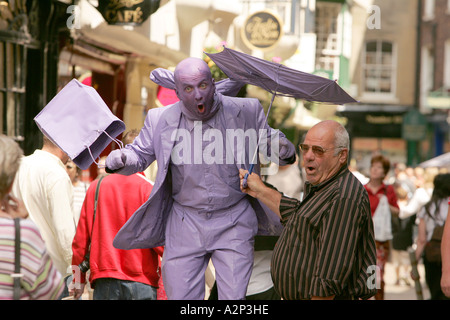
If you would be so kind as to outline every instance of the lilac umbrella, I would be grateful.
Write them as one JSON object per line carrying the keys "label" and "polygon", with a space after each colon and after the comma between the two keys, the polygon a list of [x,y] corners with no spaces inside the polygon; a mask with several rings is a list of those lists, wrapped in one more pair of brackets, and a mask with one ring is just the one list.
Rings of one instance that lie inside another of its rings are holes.
{"label": "lilac umbrella", "polygon": [[286,96],[311,101],[338,104],[352,103],[358,102],[345,92],[335,81],[318,76],[296,70],[283,65],[258,58],[224,47],[223,51],[219,53],[206,53],[229,78],[236,81],[254,85],[262,88],[274,95]]}
{"label": "lilac umbrella", "polygon": [[[236,81],[254,85],[260,87],[273,94],[272,99],[266,117],[266,121],[276,95],[285,96],[310,101],[340,104],[358,102],[350,96],[334,81],[318,76],[292,69],[280,64],[257,58],[247,54],[224,47],[223,51],[216,54],[206,53],[229,78]],[[246,188],[247,174],[242,185]],[[250,175],[254,167],[252,163],[249,170]],[[253,162],[258,154],[256,149],[254,156]]]}

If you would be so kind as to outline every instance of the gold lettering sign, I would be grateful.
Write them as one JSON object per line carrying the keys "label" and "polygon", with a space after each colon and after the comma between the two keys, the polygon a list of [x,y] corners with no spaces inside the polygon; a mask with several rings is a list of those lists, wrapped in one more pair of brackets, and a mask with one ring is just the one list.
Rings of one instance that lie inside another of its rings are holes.
{"label": "gold lettering sign", "polygon": [[153,13],[159,8],[160,0],[99,0],[99,4],[97,8],[108,23],[114,25],[140,25]]}
{"label": "gold lettering sign", "polygon": [[283,34],[283,26],[281,20],[277,16],[270,12],[266,11],[261,11],[253,14],[247,18],[241,31],[241,36],[245,44],[251,49],[256,49],[266,51],[273,49],[279,42]]}

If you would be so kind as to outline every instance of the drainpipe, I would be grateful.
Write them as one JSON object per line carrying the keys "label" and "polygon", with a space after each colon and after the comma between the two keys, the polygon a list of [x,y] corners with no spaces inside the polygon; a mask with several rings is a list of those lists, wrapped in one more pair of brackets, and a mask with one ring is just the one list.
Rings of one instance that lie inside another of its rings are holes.
{"label": "drainpipe", "polygon": [[[415,86],[414,107],[418,111],[420,111],[420,105],[421,91],[420,87],[421,73],[421,40],[422,16],[421,12],[422,4],[423,0],[417,0],[417,15],[416,38],[417,36],[416,45],[416,65]],[[420,155],[417,154],[418,150],[418,141],[407,141],[407,166],[413,166],[417,165],[420,161]]]}
{"label": "drainpipe", "polygon": [[421,37],[422,19],[421,14],[422,0],[418,0],[417,7],[417,33],[416,31],[417,36],[416,47],[416,68],[415,91],[414,107],[418,110],[420,109],[420,88],[421,66]]}

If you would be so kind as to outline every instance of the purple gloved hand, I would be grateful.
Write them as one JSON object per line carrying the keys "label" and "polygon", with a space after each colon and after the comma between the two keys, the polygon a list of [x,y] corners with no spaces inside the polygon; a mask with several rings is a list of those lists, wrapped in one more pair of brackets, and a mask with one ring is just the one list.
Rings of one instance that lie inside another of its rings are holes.
{"label": "purple gloved hand", "polygon": [[279,153],[279,158],[284,160],[290,164],[294,162],[295,162],[295,148],[291,142],[287,139],[286,138],[282,138],[281,140],[280,138]]}
{"label": "purple gloved hand", "polygon": [[112,172],[120,169],[125,166],[126,160],[126,154],[124,153],[120,150],[113,150],[108,156],[105,163],[107,172],[110,171]]}

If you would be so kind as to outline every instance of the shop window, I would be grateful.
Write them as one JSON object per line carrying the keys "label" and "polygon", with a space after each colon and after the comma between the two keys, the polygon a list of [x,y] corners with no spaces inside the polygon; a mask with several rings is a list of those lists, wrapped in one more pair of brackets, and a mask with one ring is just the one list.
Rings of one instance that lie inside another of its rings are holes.
{"label": "shop window", "polygon": [[363,86],[365,94],[385,95],[394,95],[395,87],[396,64],[395,63],[395,48],[394,43],[377,40],[379,41],[372,41],[366,42],[363,61],[363,79],[364,83]]}
{"label": "shop window", "polygon": [[2,133],[12,137],[19,141],[23,140],[23,120],[22,118],[25,101],[25,91],[26,81],[25,76],[26,60],[25,58],[27,49],[23,45],[11,42],[4,41],[0,41],[0,127]]}

